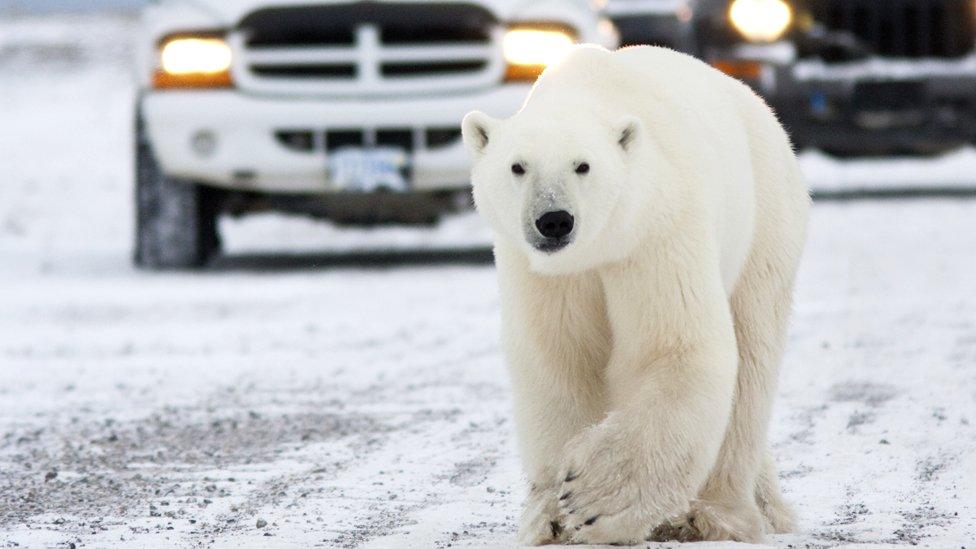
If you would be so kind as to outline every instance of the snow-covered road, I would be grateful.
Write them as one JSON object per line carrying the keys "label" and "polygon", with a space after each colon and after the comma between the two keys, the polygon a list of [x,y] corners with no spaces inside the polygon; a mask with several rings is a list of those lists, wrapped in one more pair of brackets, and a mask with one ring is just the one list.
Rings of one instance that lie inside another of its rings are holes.
{"label": "snow-covered road", "polygon": [[[115,18],[0,24],[0,544],[37,546],[73,543],[89,546],[297,546],[382,547],[511,546],[522,491],[498,335],[498,303],[492,266],[454,264],[314,267],[315,258],[279,269],[275,261],[232,263],[199,274],[145,274],[129,267],[131,220],[128,145],[132,93],[124,61],[132,24]],[[802,532],[770,539],[775,545],[916,544],[938,547],[972,547],[976,541],[976,201],[913,201],[822,203],[815,206],[772,432],[784,490],[802,519]],[[451,220],[438,230],[357,232],[271,217],[223,223],[232,252],[387,246],[478,245],[487,242],[484,227],[471,216]],[[805,157],[814,184],[829,186],[874,177],[891,163],[832,164],[818,156]],[[898,173],[959,179],[976,154],[966,150],[941,161],[903,165]]]}

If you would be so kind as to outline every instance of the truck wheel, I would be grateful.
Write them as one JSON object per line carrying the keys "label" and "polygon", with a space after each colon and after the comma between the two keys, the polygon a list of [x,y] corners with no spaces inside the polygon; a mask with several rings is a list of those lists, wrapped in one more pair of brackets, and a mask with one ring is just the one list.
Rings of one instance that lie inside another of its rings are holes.
{"label": "truck wheel", "polygon": [[217,224],[219,209],[219,191],[188,181],[166,176],[158,165],[144,129],[141,117],[137,115],[136,123],[135,172],[136,241],[134,259],[136,266],[152,270],[187,269],[203,266],[210,258],[219,252],[220,246]]}

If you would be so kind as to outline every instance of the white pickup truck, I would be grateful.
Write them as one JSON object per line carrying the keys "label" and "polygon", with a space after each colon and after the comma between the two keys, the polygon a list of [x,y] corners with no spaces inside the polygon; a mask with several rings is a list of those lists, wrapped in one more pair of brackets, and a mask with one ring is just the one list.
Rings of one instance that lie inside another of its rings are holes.
{"label": "white pickup truck", "polygon": [[460,140],[460,120],[468,110],[479,109],[496,116],[509,116],[520,106],[537,74],[575,42],[590,42],[612,47],[617,43],[616,30],[587,0],[338,1],[332,0],[156,0],[144,10],[139,72],[140,90],[136,113],[137,265],[154,269],[196,267],[220,250],[217,216],[274,210],[314,215],[349,224],[435,222],[440,215],[469,205],[468,160]]}

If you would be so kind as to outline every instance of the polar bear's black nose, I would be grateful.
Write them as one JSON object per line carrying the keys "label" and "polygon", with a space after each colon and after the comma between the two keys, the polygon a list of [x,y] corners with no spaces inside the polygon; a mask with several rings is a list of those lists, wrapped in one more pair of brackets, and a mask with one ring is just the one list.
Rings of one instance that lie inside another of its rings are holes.
{"label": "polar bear's black nose", "polygon": [[563,238],[572,232],[574,225],[574,217],[567,211],[562,210],[558,211],[547,212],[537,219],[535,223],[538,230],[544,237],[554,239]]}

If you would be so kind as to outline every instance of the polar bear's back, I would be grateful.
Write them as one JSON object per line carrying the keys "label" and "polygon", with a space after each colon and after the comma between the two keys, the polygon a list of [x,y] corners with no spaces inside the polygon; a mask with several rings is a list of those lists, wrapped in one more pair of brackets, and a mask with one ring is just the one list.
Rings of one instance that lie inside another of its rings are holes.
{"label": "polar bear's back", "polygon": [[[577,47],[563,62],[546,71],[537,83],[523,109],[541,119],[560,119],[572,112],[588,111],[598,119],[612,121],[624,116],[636,116],[641,119],[654,145],[662,151],[671,165],[678,171],[677,179],[688,183],[688,189],[722,202],[727,195],[752,195],[752,177],[748,161],[748,144],[744,138],[747,132],[740,111],[743,92],[739,84],[692,57],[663,48],[646,46],[626,48],[613,52],[594,46]],[[709,151],[708,161],[703,162],[702,150]]]}
{"label": "polar bear's back", "polygon": [[628,47],[612,52],[597,46],[584,45],[576,48],[562,62],[546,71],[537,83],[525,107],[560,104],[573,95],[577,99],[587,99],[590,104],[613,106],[613,110],[635,114],[655,115],[657,110],[680,114],[689,107],[697,111],[722,108],[712,114],[727,113],[732,105],[730,96],[743,93],[735,87],[740,84],[693,57],[665,48],[649,46]]}
{"label": "polar bear's back", "polygon": [[[627,47],[613,52],[594,46],[579,46],[561,63],[546,72],[536,85],[524,108],[553,109],[586,105],[595,108],[602,116],[636,115],[641,117],[651,132],[665,135],[661,145],[672,148],[670,158],[680,160],[689,150],[700,151],[705,145],[712,154],[733,156],[774,155],[782,162],[795,166],[795,157],[790,139],[769,107],[751,88],[694,57],[662,47],[646,46]],[[733,164],[713,162],[717,166],[721,163],[720,174],[727,176]],[[791,190],[806,196],[807,190],[801,181],[792,181],[800,186]],[[688,159],[698,168],[702,167],[701,158]]]}

